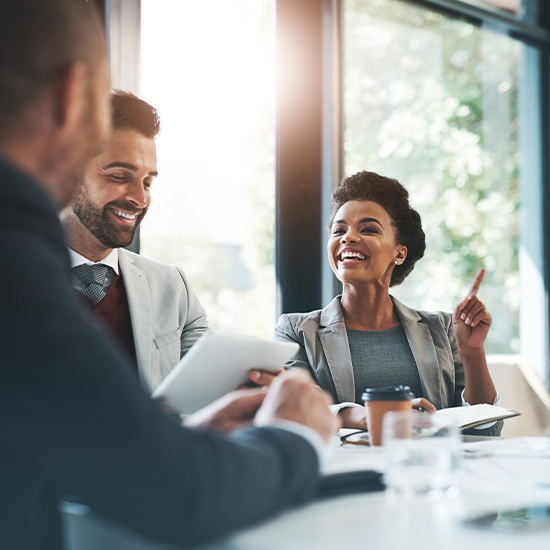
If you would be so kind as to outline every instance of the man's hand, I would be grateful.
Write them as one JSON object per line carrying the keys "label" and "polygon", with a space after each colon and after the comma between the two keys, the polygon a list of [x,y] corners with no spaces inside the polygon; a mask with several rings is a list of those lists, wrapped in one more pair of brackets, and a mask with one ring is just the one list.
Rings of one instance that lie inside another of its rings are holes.
{"label": "man's hand", "polygon": [[251,369],[249,372],[249,376],[252,386],[260,386],[269,387],[277,375],[285,371],[282,369],[276,374],[259,369]]}
{"label": "man's hand", "polygon": [[263,388],[251,389],[234,391],[215,401],[206,407],[187,417],[184,423],[185,426],[190,427],[216,430],[220,432],[227,433],[251,423],[254,418],[266,395],[267,390]]}
{"label": "man's hand", "polygon": [[275,377],[253,422],[260,427],[281,420],[287,420],[300,423],[313,429],[327,442],[339,427],[340,421],[330,412],[329,405],[333,403],[331,397],[316,385],[308,373],[304,371],[285,372]]}

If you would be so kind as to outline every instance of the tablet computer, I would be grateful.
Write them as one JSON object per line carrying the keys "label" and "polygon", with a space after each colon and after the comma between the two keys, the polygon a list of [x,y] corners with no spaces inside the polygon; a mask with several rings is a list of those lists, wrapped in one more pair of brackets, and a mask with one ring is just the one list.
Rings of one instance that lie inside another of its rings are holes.
{"label": "tablet computer", "polygon": [[287,360],[295,354],[299,347],[297,343],[266,340],[245,336],[207,331],[195,344],[154,391],[152,397],[161,401],[176,413],[191,414],[202,408],[231,391],[237,389],[239,385],[249,382],[249,370],[255,368],[277,373],[284,365]]}

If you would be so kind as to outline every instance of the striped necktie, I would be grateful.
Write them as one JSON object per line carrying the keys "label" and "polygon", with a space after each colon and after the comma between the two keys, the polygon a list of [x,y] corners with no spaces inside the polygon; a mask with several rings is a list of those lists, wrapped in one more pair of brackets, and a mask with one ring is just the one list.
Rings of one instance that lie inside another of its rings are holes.
{"label": "striped necktie", "polygon": [[103,287],[107,274],[111,268],[108,266],[101,264],[87,265],[89,264],[82,264],[72,269],[75,276],[83,283],[84,287],[81,292],[96,305],[105,297],[106,293]]}

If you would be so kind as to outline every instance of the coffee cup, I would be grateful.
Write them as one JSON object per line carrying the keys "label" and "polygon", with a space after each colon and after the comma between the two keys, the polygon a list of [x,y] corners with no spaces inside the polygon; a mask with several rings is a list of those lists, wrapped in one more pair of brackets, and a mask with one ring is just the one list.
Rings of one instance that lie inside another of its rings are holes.
{"label": "coffee cup", "polygon": [[412,399],[414,395],[411,391],[409,386],[403,386],[401,385],[396,387],[392,386],[379,388],[367,388],[362,396],[366,410],[367,424],[370,442],[374,446],[380,446],[382,442],[383,420],[386,413],[391,412],[403,412],[412,411]]}

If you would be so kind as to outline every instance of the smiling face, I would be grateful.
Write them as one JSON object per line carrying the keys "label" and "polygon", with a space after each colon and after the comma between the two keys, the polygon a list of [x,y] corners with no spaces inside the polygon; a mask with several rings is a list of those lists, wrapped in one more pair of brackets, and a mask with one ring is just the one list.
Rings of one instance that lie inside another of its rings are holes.
{"label": "smiling face", "polygon": [[[80,239],[94,240],[95,248],[101,247],[108,252],[114,248],[127,246],[131,243],[137,228],[148,210],[150,203],[150,187],[157,174],[157,164],[155,140],[133,130],[115,130],[100,154],[92,159],[87,167],[83,181],[69,208],[66,219],[74,215],[85,229],[78,232]],[[69,235],[70,239],[74,240],[75,235]]]}
{"label": "smiling face", "polygon": [[327,249],[330,264],[337,278],[344,284],[361,285],[370,283],[379,284],[389,288],[392,271],[397,263],[402,264],[406,257],[407,249],[396,241],[395,228],[387,211],[377,203],[370,201],[347,201],[336,213],[331,229]]}

